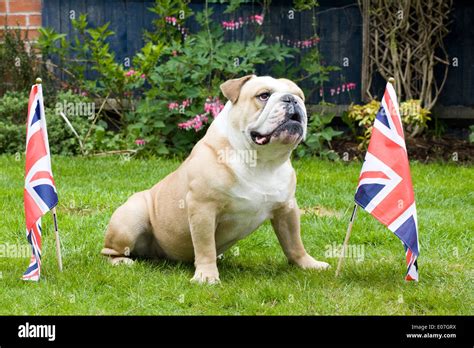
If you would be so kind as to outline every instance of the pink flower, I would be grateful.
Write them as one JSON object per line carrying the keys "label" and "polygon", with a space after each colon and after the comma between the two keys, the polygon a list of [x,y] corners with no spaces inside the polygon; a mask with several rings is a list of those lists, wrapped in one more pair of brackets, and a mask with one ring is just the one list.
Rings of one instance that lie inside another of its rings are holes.
{"label": "pink flower", "polygon": [[143,139],[136,139],[135,142],[136,145],[141,146],[145,145],[146,143],[147,142]]}
{"label": "pink flower", "polygon": [[125,77],[126,75],[127,77],[131,76],[135,74],[135,71],[132,69],[131,69],[125,73]]}
{"label": "pink flower", "polygon": [[177,109],[179,106],[179,104],[175,102],[172,102],[168,104],[168,109],[171,110]]}
{"label": "pink flower", "polygon": [[196,117],[198,118],[195,118],[195,121],[193,125],[191,126],[196,130],[194,131],[198,131],[202,128],[203,124],[202,119],[200,117]]}
{"label": "pink flower", "polygon": [[[208,97],[204,104],[204,113],[196,115],[195,117],[184,122],[178,124],[179,128],[187,130],[194,129],[196,132],[201,130],[206,122],[208,124],[210,114],[213,118],[217,117],[224,107],[219,98],[217,97]],[[191,102],[188,98],[180,104],[185,107],[190,106]],[[174,107],[173,103],[168,104]],[[174,104],[179,105],[175,103]]]}
{"label": "pink flower", "polygon": [[263,24],[264,16],[262,15],[255,15],[254,17],[255,21],[258,25],[262,25]]}
{"label": "pink flower", "polygon": [[196,132],[202,129],[204,122],[205,124],[208,120],[208,119],[206,115],[196,115],[195,117],[185,122],[177,124],[179,128],[187,130],[194,129]]}
{"label": "pink flower", "polygon": [[204,106],[204,110],[206,114],[210,114],[214,117],[213,118],[217,117],[224,107],[224,105],[219,101],[221,100],[217,97],[213,98],[209,97],[210,98],[207,98],[205,103]]}
{"label": "pink flower", "polygon": [[346,85],[347,91],[352,90],[356,88],[356,83],[347,83]]}
{"label": "pink flower", "polygon": [[331,96],[333,96],[335,93],[335,89],[333,88],[331,88],[330,91]]}
{"label": "pink flower", "polygon": [[187,99],[183,101],[181,105],[185,108],[190,105],[190,101],[191,100]]}
{"label": "pink flower", "polygon": [[222,21],[221,24],[222,27],[227,30],[234,30],[242,28],[245,24],[251,23],[255,23],[259,25],[263,25],[264,15],[260,15],[256,14],[258,15],[253,15],[248,17],[245,19],[241,17],[239,17],[237,21],[232,20],[228,21]]}
{"label": "pink flower", "polygon": [[320,88],[319,95],[320,93],[320,97],[323,97],[323,88]]}
{"label": "pink flower", "polygon": [[87,96],[88,95],[87,92],[84,91],[80,94],[83,96]]}
{"label": "pink flower", "polygon": [[165,17],[165,21],[168,23],[173,25],[174,26],[176,25],[177,19],[174,17],[173,17],[167,16],[169,17]]}
{"label": "pink flower", "polygon": [[140,76],[140,78],[145,79],[146,77],[146,76],[143,72]]}

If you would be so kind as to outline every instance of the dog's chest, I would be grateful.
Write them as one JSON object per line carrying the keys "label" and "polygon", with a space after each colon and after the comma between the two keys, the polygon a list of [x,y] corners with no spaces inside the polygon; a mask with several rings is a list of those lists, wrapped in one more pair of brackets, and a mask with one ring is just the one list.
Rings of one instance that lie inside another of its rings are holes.
{"label": "dog's chest", "polygon": [[228,193],[230,197],[229,202],[219,219],[218,223],[222,229],[218,233],[216,242],[221,245],[234,242],[244,237],[255,230],[266,220],[272,217],[272,213],[274,209],[290,200],[294,189],[291,185],[293,172],[291,166],[282,168],[278,171],[267,173],[258,172],[245,174],[237,173],[237,182]]}

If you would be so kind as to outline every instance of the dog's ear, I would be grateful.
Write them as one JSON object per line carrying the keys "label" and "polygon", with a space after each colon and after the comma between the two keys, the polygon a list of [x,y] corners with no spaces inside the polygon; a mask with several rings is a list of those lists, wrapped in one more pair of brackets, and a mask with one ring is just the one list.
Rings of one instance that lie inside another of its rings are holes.
{"label": "dog's ear", "polygon": [[254,75],[248,75],[243,77],[235,79],[232,79],[225,82],[220,85],[220,88],[224,96],[234,104],[236,103],[240,94],[241,89],[245,82],[256,76]]}

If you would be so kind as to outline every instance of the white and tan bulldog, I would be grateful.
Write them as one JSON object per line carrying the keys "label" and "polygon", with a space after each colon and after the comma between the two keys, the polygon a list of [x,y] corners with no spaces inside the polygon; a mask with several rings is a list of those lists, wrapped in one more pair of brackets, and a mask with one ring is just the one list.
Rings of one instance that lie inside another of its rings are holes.
{"label": "white and tan bulldog", "polygon": [[306,252],[300,236],[300,213],[295,199],[296,175],[290,161],[290,153],[306,136],[307,119],[303,91],[290,80],[250,75],[237,79],[229,80],[220,86],[223,94],[229,100],[222,111],[180,167],[150,189],[135,194],[114,212],[107,229],[103,254],[111,257],[112,263],[131,262],[134,257],[155,258],[165,258],[173,260],[194,261],[195,273],[191,280],[200,283],[215,283],[219,281],[219,274],[216,262],[218,256],[238,241],[257,229],[265,220],[269,218],[285,254],[289,261],[305,269],[325,269],[329,267],[328,263],[317,261]]}

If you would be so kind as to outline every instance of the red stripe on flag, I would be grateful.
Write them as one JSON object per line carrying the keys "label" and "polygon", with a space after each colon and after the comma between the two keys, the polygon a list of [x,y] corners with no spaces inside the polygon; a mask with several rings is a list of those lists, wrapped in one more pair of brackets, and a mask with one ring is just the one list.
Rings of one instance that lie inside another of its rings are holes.
{"label": "red stripe on flag", "polygon": [[37,227],[36,222],[33,226],[32,231],[33,234],[37,244],[39,250],[41,251],[42,242],[42,238],[41,237],[40,232]]}
{"label": "red stripe on flag", "polygon": [[38,171],[40,172],[36,172],[34,176],[32,177],[30,181],[33,181],[39,179],[50,179],[54,183],[53,179],[50,173],[46,171]]}
{"label": "red stripe on flag", "polygon": [[33,227],[36,222],[43,214],[42,212],[36,203],[30,195],[26,189],[24,189],[24,204],[25,212],[26,224],[26,228],[29,230]]}
{"label": "red stripe on flag", "polygon": [[412,255],[412,251],[409,249],[407,249],[406,260],[407,265],[409,265],[411,263]]}
{"label": "red stripe on flag", "polygon": [[411,206],[414,202],[414,196],[413,191],[411,187],[411,182],[408,186],[406,183],[406,179],[402,179],[402,181],[389,193],[390,194],[372,210],[371,214],[384,224],[388,226],[394,221]]}
{"label": "red stripe on flag", "polygon": [[26,154],[26,163],[25,174],[28,174],[31,168],[38,160],[47,155],[46,147],[45,146],[43,134],[41,129],[40,129],[32,135],[27,145]]}
{"label": "red stripe on flag", "polygon": [[381,133],[375,126],[372,130],[372,134],[369,146],[368,151],[393,170],[400,176],[404,178],[410,177],[409,164],[407,154],[404,149]]}
{"label": "red stripe on flag", "polygon": [[359,183],[362,179],[373,178],[378,178],[385,179],[389,179],[383,172],[379,171],[369,171],[361,173],[359,180]]}
{"label": "red stripe on flag", "polygon": [[400,121],[396,112],[396,109],[390,97],[388,90],[385,90],[384,97],[384,99],[388,108],[389,114],[396,128],[397,133],[403,138],[404,138],[403,130]]}
{"label": "red stripe on flag", "polygon": [[33,86],[30,93],[28,104],[28,108],[27,123],[27,130],[29,126],[29,124],[28,123],[32,105],[36,96],[38,89],[37,85],[33,85]]}
{"label": "red stripe on flag", "polygon": [[378,204],[371,214],[384,224],[388,226],[408,208],[414,201],[414,196],[407,154],[405,150],[385,136],[377,129],[373,127],[372,136],[368,151],[393,170],[403,179],[390,193],[383,201]]}

